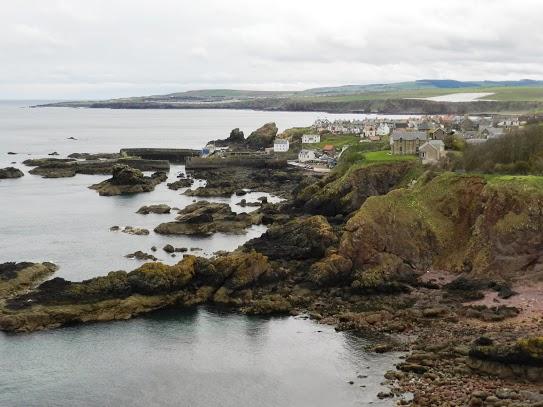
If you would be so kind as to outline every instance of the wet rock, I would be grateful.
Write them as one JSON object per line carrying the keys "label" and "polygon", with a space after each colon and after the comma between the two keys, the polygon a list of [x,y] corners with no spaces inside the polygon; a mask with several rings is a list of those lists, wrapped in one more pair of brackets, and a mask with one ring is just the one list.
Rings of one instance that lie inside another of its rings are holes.
{"label": "wet rock", "polygon": [[108,230],[113,231],[119,231],[120,229],[120,227],[116,225],[109,228],[111,229]]}
{"label": "wet rock", "polygon": [[36,285],[51,275],[57,270],[57,266],[47,262],[41,263],[19,262],[21,263],[11,262],[0,263],[0,301],[21,293],[22,293]]}
{"label": "wet rock", "polygon": [[239,202],[235,204],[242,207],[259,207],[262,205],[258,202],[247,202],[246,199],[243,199]]}
{"label": "wet rock", "polygon": [[59,154],[59,153],[55,151],[55,152],[50,153],[47,155],[52,156],[58,156]]}
{"label": "wet rock", "polygon": [[163,250],[168,253],[172,253],[176,250],[175,249],[171,244],[168,244],[163,247]]}
{"label": "wet rock", "polygon": [[122,228],[122,232],[125,233],[133,235],[149,235],[149,230],[145,229],[146,228],[141,228],[129,226],[126,226],[123,230]]}
{"label": "wet rock", "polygon": [[143,206],[136,212],[139,214],[145,214],[145,215],[150,213],[159,214],[166,214],[170,213],[171,207],[165,204],[159,204],[155,205]]}
{"label": "wet rock", "polygon": [[20,170],[14,167],[8,167],[4,168],[0,168],[0,179],[10,179],[19,178],[25,175],[24,174],[21,170]]}
{"label": "wet rock", "polygon": [[151,251],[156,252],[157,251],[157,247],[156,246],[152,246],[151,249]]}
{"label": "wet rock", "polygon": [[194,180],[190,178],[183,178],[176,181],[167,184],[168,188],[172,190],[177,190],[183,188],[188,188],[193,184]]}
{"label": "wet rock", "polygon": [[96,190],[102,196],[108,196],[126,194],[131,194],[143,192],[149,192],[154,190],[155,186],[167,179],[167,174],[164,172],[155,172],[150,177],[144,176],[141,171],[122,164],[118,164],[113,167],[112,174],[112,178],[91,186],[89,188]]}
{"label": "wet rock", "polygon": [[158,259],[154,256],[141,251],[136,251],[136,252],[126,255],[127,258],[134,258],[138,260],[143,260],[141,261],[148,260],[157,261]]}
{"label": "wet rock", "polygon": [[244,213],[238,214],[232,211],[229,205],[224,203],[213,203],[205,201],[199,201],[186,207],[180,211],[175,221],[163,223],[155,228],[155,232],[160,234],[183,235],[193,235],[208,236],[218,232],[236,234],[245,233],[246,228],[254,224],[259,224],[261,221],[261,215],[255,213],[251,214]]}

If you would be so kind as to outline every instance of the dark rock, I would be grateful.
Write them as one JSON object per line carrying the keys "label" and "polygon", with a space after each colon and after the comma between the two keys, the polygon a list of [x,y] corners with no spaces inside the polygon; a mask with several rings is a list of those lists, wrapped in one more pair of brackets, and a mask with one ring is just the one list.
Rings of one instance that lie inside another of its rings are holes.
{"label": "dark rock", "polygon": [[138,260],[149,260],[156,261],[158,260],[155,256],[145,253],[141,251],[136,251],[136,252],[126,255],[127,258],[134,258]]}
{"label": "dark rock", "polygon": [[141,171],[122,164],[118,164],[113,167],[112,178],[95,185],[90,186],[89,188],[97,190],[101,196],[108,196],[126,194],[132,194],[142,192],[149,192],[153,190],[157,184],[164,182],[167,178],[167,174],[164,172],[156,172],[149,177],[143,175]]}
{"label": "dark rock", "polygon": [[168,253],[172,253],[176,250],[175,249],[171,244],[168,244],[163,247],[163,250]]}
{"label": "dark rock", "polygon": [[170,213],[171,207],[165,204],[158,204],[156,205],[143,206],[135,213],[142,214],[147,214],[151,213],[158,214],[166,214]]}
{"label": "dark rock", "polygon": [[149,235],[149,230],[148,230],[144,228],[139,228],[130,226],[126,226],[122,231],[124,233],[135,235]]}
{"label": "dark rock", "polygon": [[418,364],[410,363],[402,363],[398,365],[398,369],[404,372],[410,372],[418,374],[422,374],[427,372],[428,368],[424,366]]}
{"label": "dark rock", "polygon": [[247,138],[246,143],[248,147],[255,150],[267,148],[273,146],[273,142],[277,134],[278,130],[276,124],[272,122],[264,125],[258,129],[252,132]]}
{"label": "dark rock", "polygon": [[155,232],[161,234],[170,234],[193,235],[209,236],[216,232],[229,233],[244,233],[247,227],[261,222],[261,215],[256,213],[250,214],[245,213],[237,214],[233,212],[228,204],[224,203],[212,203],[205,201],[200,201],[188,206],[179,212],[176,221],[163,223],[155,228]]}
{"label": "dark rock", "polygon": [[20,170],[14,167],[8,167],[4,168],[0,168],[0,179],[10,179],[19,178],[25,175],[24,174],[21,170]]}
{"label": "dark rock", "polygon": [[283,260],[294,259],[322,258],[329,247],[337,243],[337,237],[332,228],[323,216],[310,216],[297,218],[283,225],[272,225],[261,237],[253,239],[246,243],[244,247],[251,250],[255,250],[267,256],[272,259],[279,259]]}
{"label": "dark rock", "polygon": [[193,184],[194,180],[190,178],[184,178],[167,184],[168,188],[172,190],[177,190],[181,188],[187,188],[191,186]]}

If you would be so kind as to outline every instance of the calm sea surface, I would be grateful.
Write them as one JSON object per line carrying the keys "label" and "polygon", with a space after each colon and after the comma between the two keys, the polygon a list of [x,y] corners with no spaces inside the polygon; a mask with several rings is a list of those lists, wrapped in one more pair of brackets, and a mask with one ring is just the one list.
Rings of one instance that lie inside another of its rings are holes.
{"label": "calm sea surface", "polygon": [[[369,355],[363,351],[365,340],[297,318],[250,318],[201,308],[190,312],[162,312],[130,321],[74,327],[26,335],[0,335],[0,406],[359,406],[384,404],[376,398],[383,372],[392,366],[396,355]],[[81,175],[72,178],[46,179],[28,174],[28,168],[20,163],[26,159],[41,157],[55,151],[62,157],[73,152],[115,152],[124,147],[172,147],[201,148],[208,140],[227,137],[232,128],[238,127],[247,134],[267,122],[275,121],[280,129],[309,125],[318,117],[359,119],[362,115],[332,115],[321,113],[264,112],[221,110],[123,110],[54,108],[32,109],[24,107],[37,102],[0,102],[0,167],[15,166],[26,172],[21,179],[0,181],[0,261],[52,261],[61,267],[56,275],[72,280],[81,280],[119,269],[132,270],[142,263],[123,257],[137,250],[148,251],[153,244],[159,248],[157,257],[170,264],[180,259],[167,256],[160,248],[168,243],[178,247],[198,247],[205,256],[219,250],[231,250],[266,231],[264,226],[254,226],[246,235],[230,236],[219,234],[209,238],[166,237],[154,234],[152,229],[159,223],[173,219],[175,215],[140,215],[135,213],[140,206],[162,202],[182,209],[193,200],[161,184],[153,192],[127,197],[101,197],[87,186],[104,180],[105,176]],[[112,225],[145,227],[152,230],[149,236],[134,236],[108,231]],[[185,168],[174,165],[169,175],[172,181]],[[254,192],[245,197],[252,201],[265,194]],[[235,203],[238,197],[213,200]],[[356,378],[360,373],[368,378]]]}

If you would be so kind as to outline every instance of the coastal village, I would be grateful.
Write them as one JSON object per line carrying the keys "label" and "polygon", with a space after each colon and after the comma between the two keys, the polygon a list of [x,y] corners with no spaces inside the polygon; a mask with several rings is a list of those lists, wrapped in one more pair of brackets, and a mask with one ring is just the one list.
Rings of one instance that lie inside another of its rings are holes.
{"label": "coastal village", "polygon": [[[252,147],[245,145],[240,148],[239,141],[217,143],[211,142],[202,150],[202,157],[207,160],[219,157],[232,159],[234,157],[287,159],[288,163],[316,171],[327,171],[335,166],[341,156],[347,149],[367,143],[366,151],[385,151],[389,155],[401,155],[418,157],[423,164],[436,164],[444,160],[450,150],[460,150],[463,145],[484,143],[488,140],[499,138],[508,133],[525,125],[527,121],[517,116],[472,116],[434,115],[403,118],[370,118],[347,120],[339,120],[317,119],[310,127],[290,129],[282,133],[274,135],[273,144]],[[206,162],[200,161],[201,166]]]}

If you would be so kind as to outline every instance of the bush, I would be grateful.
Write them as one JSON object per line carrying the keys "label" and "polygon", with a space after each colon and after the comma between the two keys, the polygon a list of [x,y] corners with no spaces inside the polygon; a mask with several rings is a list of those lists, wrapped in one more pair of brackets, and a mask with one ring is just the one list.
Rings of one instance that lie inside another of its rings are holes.
{"label": "bush", "polygon": [[488,140],[484,144],[470,145],[466,146],[461,164],[465,170],[492,173],[523,174],[543,175],[543,127],[539,125],[533,125],[505,135],[501,138]]}

